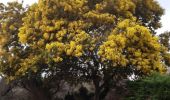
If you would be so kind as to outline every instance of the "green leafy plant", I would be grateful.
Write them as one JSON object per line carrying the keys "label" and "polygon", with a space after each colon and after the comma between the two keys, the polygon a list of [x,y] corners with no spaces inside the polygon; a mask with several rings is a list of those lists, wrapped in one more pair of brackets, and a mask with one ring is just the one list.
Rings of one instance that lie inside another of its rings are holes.
{"label": "green leafy plant", "polygon": [[130,92],[129,97],[128,95],[127,100],[169,100],[170,98],[170,76],[168,75],[164,75],[156,73],[153,74],[145,78],[134,81],[132,81],[128,82],[128,88]]}

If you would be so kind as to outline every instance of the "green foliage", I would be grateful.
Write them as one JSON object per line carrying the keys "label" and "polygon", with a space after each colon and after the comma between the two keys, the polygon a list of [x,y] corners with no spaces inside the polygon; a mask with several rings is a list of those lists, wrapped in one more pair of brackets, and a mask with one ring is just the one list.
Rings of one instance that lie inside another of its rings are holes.
{"label": "green foliage", "polygon": [[170,46],[169,42],[170,38],[170,32],[165,32],[159,35],[160,39],[160,43],[162,43],[166,48],[167,46],[168,50],[170,50]]}
{"label": "green foliage", "polygon": [[166,52],[163,51],[167,50],[169,51],[170,49],[170,43],[169,45],[170,39],[170,32],[165,32],[159,35],[160,44],[161,43],[164,47],[163,48],[164,50],[163,49],[162,54],[165,64],[169,66],[170,66],[170,54]]}
{"label": "green foliage", "polygon": [[170,98],[170,76],[168,75],[164,75],[157,73],[155,73],[145,78],[140,79],[135,81],[132,81],[128,82],[128,89],[130,94],[127,98],[127,100],[149,100],[147,99],[152,100],[169,100]]}

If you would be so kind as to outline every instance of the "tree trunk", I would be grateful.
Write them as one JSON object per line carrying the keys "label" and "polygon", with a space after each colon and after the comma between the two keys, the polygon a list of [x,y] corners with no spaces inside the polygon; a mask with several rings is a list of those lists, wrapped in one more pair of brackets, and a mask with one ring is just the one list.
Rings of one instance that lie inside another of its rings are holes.
{"label": "tree trunk", "polygon": [[94,100],[100,100],[100,86],[99,85],[100,81],[98,77],[96,77],[93,79],[93,83],[95,87],[95,89]]}
{"label": "tree trunk", "polygon": [[33,87],[31,91],[34,97],[34,100],[49,100],[49,99],[43,90],[43,89],[38,88],[34,87]]}
{"label": "tree trunk", "polygon": [[100,100],[100,97],[99,99],[100,94],[99,89],[95,89],[95,91],[94,100]]}
{"label": "tree trunk", "polygon": [[45,90],[45,89],[41,87],[43,86],[38,86],[36,82],[37,81],[33,79],[31,80],[26,80],[28,81],[24,82],[25,84],[24,85],[25,87],[24,88],[28,90],[32,95],[34,99],[32,100],[49,100],[49,98],[48,94]]}

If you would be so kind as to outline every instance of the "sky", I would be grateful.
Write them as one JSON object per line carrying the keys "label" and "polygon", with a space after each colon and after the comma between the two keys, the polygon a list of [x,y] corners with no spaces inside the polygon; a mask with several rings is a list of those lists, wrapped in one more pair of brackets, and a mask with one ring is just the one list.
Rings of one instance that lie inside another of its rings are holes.
{"label": "sky", "polygon": [[159,34],[165,32],[166,31],[170,31],[170,0],[157,0],[160,4],[163,9],[164,7],[165,11],[165,15],[162,16],[161,20],[162,24],[162,28],[158,29],[157,31]]}
{"label": "sky", "polygon": [[[165,15],[162,16],[161,20],[162,24],[162,28],[161,28],[157,30],[158,34],[162,33],[166,31],[170,31],[170,0],[157,0],[160,4],[163,9],[164,7],[165,11]],[[23,0],[24,1],[24,5],[30,4],[28,5],[34,4],[32,3],[39,1],[37,0]],[[17,1],[21,2],[22,0],[0,0],[0,2],[5,3],[9,2],[10,1]]]}

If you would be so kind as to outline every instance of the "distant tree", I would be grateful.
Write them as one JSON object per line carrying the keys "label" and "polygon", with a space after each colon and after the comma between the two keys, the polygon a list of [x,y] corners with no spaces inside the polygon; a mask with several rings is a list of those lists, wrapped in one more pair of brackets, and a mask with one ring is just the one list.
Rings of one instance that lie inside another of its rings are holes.
{"label": "distant tree", "polygon": [[[9,86],[8,90],[10,91],[14,88],[15,88],[19,85],[21,88],[26,89],[31,91],[28,91],[34,94],[36,98],[39,98],[38,93],[40,94],[41,92],[40,90],[37,92],[39,84],[37,86],[38,81],[37,80],[35,81],[33,83],[33,77],[34,79],[35,80],[36,78],[40,80],[40,77],[39,79],[37,74],[35,78],[32,76],[35,76],[35,74],[33,74],[21,77],[15,80],[13,76],[19,77],[19,74],[16,73],[21,67],[20,63],[21,64],[24,58],[25,60],[31,52],[30,53],[31,49],[28,46],[21,44],[19,41],[18,35],[19,29],[22,25],[23,23],[22,19],[25,15],[26,9],[28,8],[24,8],[22,4],[15,2],[11,2],[6,5],[5,5],[1,3],[0,6],[0,76],[2,73],[3,79],[4,80],[5,80],[10,84],[6,85]],[[42,98],[44,97],[41,94]],[[7,97],[10,95],[6,95]],[[9,94],[12,95],[12,94],[13,93]]]}
{"label": "distant tree", "polygon": [[167,46],[168,52],[170,49],[170,43],[169,45],[170,39],[170,32],[165,32],[159,35],[160,39],[160,43],[162,43],[166,48]]}
{"label": "distant tree", "polygon": [[[160,42],[164,47],[165,50],[163,50],[164,51],[166,50],[167,51],[169,51],[170,49],[170,32],[165,32],[159,35],[160,41]],[[170,66],[170,54],[166,52],[163,52],[162,51],[162,55],[164,59],[165,60],[163,60],[166,65]]]}
{"label": "distant tree", "polygon": [[[107,92],[110,88],[110,86],[122,79],[134,74],[138,76],[147,75],[155,71],[163,73],[167,70],[161,54],[163,52],[167,52],[159,42],[158,37],[153,35],[155,30],[159,27],[159,19],[163,13],[163,10],[156,1],[152,0],[76,0],[41,0],[36,4],[32,5],[25,14],[22,21],[20,18],[21,23],[18,23],[19,33],[17,27],[16,35],[18,32],[19,41],[15,39],[21,48],[16,50],[22,54],[18,57],[14,52],[11,52],[10,56],[15,59],[19,62],[14,63],[15,60],[6,59],[5,61],[4,55],[2,55],[1,66],[1,72],[11,80],[15,79],[19,79],[23,77],[30,79],[31,78],[49,83],[55,80],[64,80],[73,83],[78,83],[92,81],[95,87],[95,100],[99,100],[99,96],[103,91]],[[14,47],[10,45],[12,43],[7,43],[9,51]],[[12,32],[7,32],[11,38],[13,37]],[[14,21],[8,15],[10,21]],[[19,14],[23,14],[21,10]],[[2,22],[0,23],[4,24],[7,22]],[[9,25],[15,24],[13,22]],[[3,45],[2,49],[5,50]],[[0,13],[3,15],[6,13]],[[3,29],[6,31],[9,29]]]}
{"label": "distant tree", "polygon": [[23,22],[22,19],[25,14],[25,8],[22,7],[22,4],[20,4],[16,2],[11,2],[13,3],[7,3],[9,4],[5,5],[1,3],[0,6],[0,73],[1,71],[4,75],[8,75],[9,77],[7,78],[11,79],[13,78],[9,76],[13,76],[15,75],[15,71],[19,68],[20,65],[19,65],[22,59],[23,57],[24,59],[26,49],[24,49],[25,47],[19,42],[18,35],[19,30],[18,30],[22,25]]}

